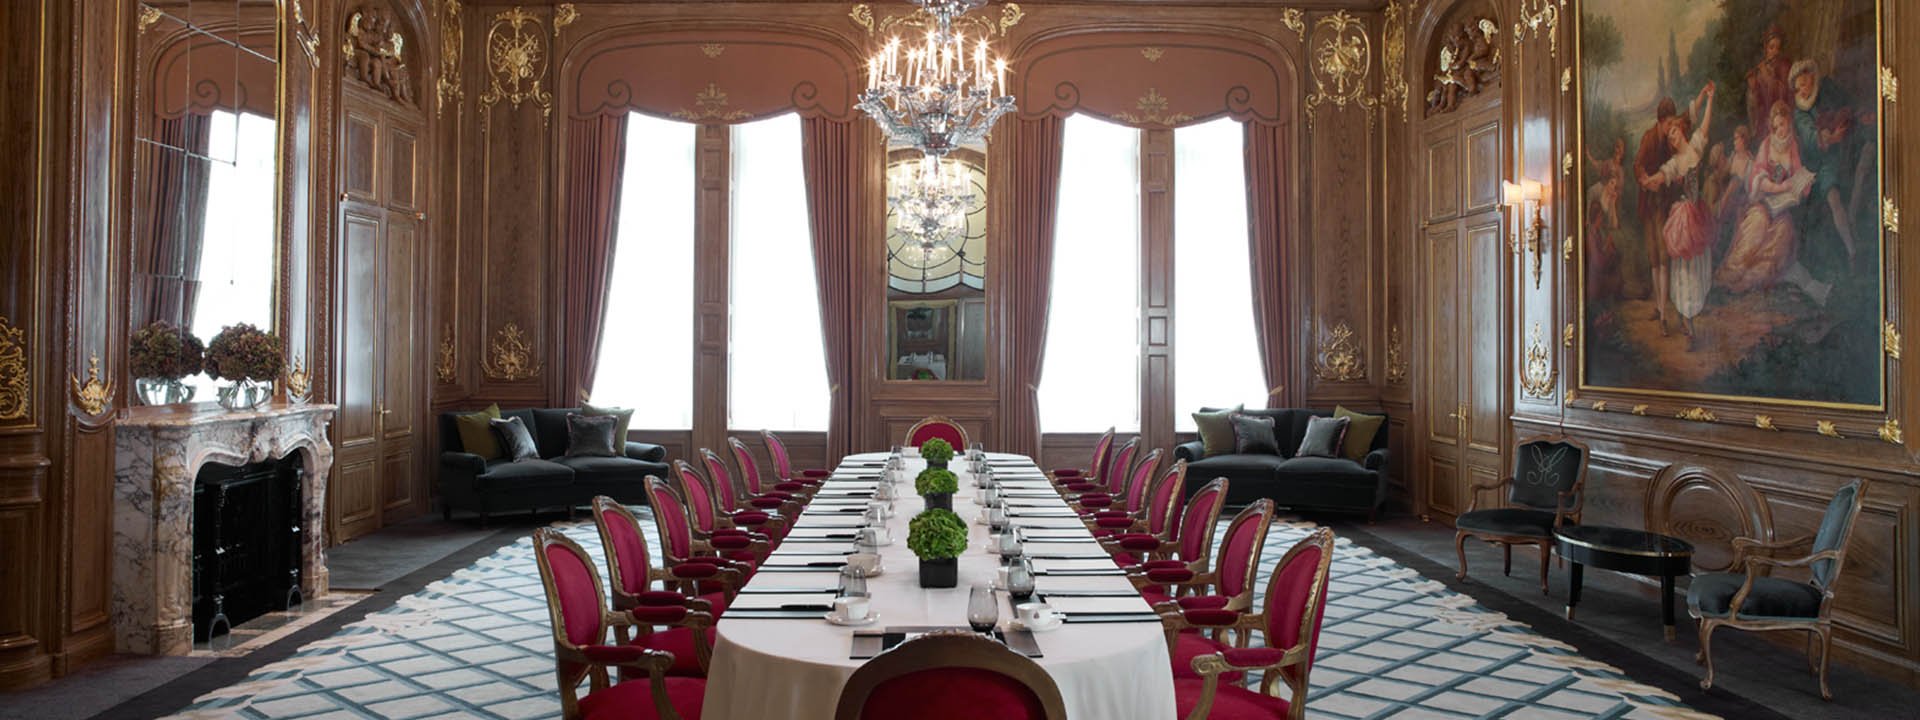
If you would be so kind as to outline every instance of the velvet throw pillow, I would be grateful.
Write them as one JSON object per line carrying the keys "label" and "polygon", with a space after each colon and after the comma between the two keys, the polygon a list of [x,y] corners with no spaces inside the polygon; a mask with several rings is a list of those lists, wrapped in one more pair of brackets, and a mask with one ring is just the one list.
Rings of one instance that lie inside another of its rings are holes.
{"label": "velvet throw pillow", "polygon": [[496,403],[483,410],[455,416],[457,433],[464,451],[478,456],[485,460],[497,459],[502,456],[501,448],[488,422],[501,418],[501,413]]}
{"label": "velvet throw pillow", "polygon": [[1309,420],[1300,446],[1295,457],[1340,457],[1344,437],[1350,421],[1344,417],[1314,417]]}
{"label": "velvet throw pillow", "polygon": [[1256,454],[1279,455],[1279,448],[1273,431],[1274,423],[1273,418],[1236,413],[1229,417],[1234,436],[1234,452],[1238,454]]}
{"label": "velvet throw pillow", "polygon": [[615,455],[623,454],[634,410],[630,408],[606,407],[600,407],[582,403],[580,415],[590,416],[609,416],[617,419],[614,436]]}
{"label": "velvet throw pillow", "polygon": [[1343,442],[1343,455],[1360,463],[1370,451],[1376,435],[1386,419],[1385,415],[1369,415],[1355,412],[1338,405],[1335,411],[1335,417],[1347,418],[1349,422],[1347,434]]}
{"label": "velvet throw pillow", "polygon": [[510,417],[503,419],[494,419],[489,421],[490,428],[496,437],[504,457],[514,461],[538,459],[537,447],[529,430],[519,417]]}
{"label": "velvet throw pillow", "polygon": [[1202,458],[1232,453],[1236,445],[1235,432],[1230,417],[1242,411],[1243,405],[1228,409],[1194,412],[1192,416],[1203,445]]}
{"label": "velvet throw pillow", "polygon": [[612,457],[621,454],[615,450],[615,432],[618,425],[618,418],[610,415],[589,416],[577,413],[567,415],[567,423],[569,439],[565,457]]}

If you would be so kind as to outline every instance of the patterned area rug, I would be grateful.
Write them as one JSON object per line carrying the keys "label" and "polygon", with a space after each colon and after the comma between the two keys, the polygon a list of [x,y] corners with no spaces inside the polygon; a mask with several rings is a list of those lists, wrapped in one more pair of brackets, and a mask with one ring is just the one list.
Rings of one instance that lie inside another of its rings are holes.
{"label": "patterned area rug", "polygon": [[[1379,554],[1341,538],[1332,567],[1330,598],[1312,682],[1308,716],[1332,718],[1709,718],[1680,704],[1672,694],[1628,679],[1616,668],[1580,657],[1572,647],[1544,636]],[[244,681],[203,696],[173,718],[478,718],[506,720],[557,717],[559,706],[547,613],[529,539],[523,539],[325,639],[309,644],[289,659],[260,668]],[[1313,528],[1313,523],[1280,521],[1271,528],[1259,585],[1287,548]],[[556,523],[602,562],[597,534],[590,522]],[[658,547],[648,518],[642,517],[651,543]]]}

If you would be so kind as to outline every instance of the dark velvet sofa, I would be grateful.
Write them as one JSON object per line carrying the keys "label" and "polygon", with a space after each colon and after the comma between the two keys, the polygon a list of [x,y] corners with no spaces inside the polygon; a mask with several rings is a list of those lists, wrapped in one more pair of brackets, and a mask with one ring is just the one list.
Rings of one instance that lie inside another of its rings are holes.
{"label": "dark velvet sofa", "polygon": [[606,495],[627,504],[645,503],[644,478],[649,475],[667,477],[666,450],[658,445],[626,441],[623,457],[564,457],[568,445],[567,414],[580,412],[577,408],[503,410],[502,417],[519,417],[532,433],[540,459],[515,462],[503,459],[486,460],[464,451],[455,418],[462,413],[442,413],[439,424],[442,447],[439,480],[443,516],[450,518],[454,509],[478,512],[483,524],[489,515],[507,511],[532,511],[547,508],[572,508],[588,505],[595,496]]}
{"label": "dark velvet sofa", "polygon": [[1245,414],[1272,417],[1279,455],[1251,454],[1226,454],[1203,457],[1203,444],[1198,440],[1177,446],[1174,457],[1189,462],[1186,492],[1190,495],[1218,476],[1230,479],[1228,504],[1242,504],[1269,497],[1279,506],[1295,509],[1361,513],[1372,519],[1385,498],[1388,471],[1387,424],[1383,422],[1361,463],[1345,457],[1294,457],[1311,416],[1331,417],[1333,411],[1297,409],[1248,409]]}

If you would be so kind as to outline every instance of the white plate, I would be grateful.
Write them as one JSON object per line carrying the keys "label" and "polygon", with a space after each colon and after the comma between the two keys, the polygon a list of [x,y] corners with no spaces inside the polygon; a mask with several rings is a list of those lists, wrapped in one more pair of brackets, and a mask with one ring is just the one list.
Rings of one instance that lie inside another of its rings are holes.
{"label": "white plate", "polygon": [[864,626],[876,622],[879,616],[878,612],[870,609],[866,618],[850,620],[841,617],[835,613],[830,611],[823,617],[829,622],[836,625],[852,627]]}

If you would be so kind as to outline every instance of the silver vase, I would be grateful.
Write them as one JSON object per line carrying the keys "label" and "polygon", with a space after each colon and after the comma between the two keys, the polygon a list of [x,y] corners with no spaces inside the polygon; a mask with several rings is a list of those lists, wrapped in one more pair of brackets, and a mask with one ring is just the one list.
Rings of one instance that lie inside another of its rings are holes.
{"label": "silver vase", "polygon": [[243,380],[239,382],[220,386],[217,392],[218,403],[227,410],[237,412],[254,410],[266,404],[272,397],[272,384],[249,380]]}
{"label": "silver vase", "polygon": [[145,405],[165,405],[190,402],[194,394],[194,388],[185,384],[178,379],[156,378],[135,378],[136,397]]}

